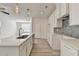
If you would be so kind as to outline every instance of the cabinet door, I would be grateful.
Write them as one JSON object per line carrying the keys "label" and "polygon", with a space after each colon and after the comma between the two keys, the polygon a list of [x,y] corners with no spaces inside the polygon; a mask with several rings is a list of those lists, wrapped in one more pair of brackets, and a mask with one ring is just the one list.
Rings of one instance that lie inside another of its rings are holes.
{"label": "cabinet door", "polygon": [[60,41],[62,38],[62,36],[57,34],[54,34],[53,38],[54,36],[53,41],[53,49],[60,50]]}
{"label": "cabinet door", "polygon": [[62,3],[60,8],[61,8],[60,12],[61,10],[61,17],[62,17],[68,14],[69,12],[69,5],[66,3]]}
{"label": "cabinet door", "polygon": [[60,18],[60,15],[61,11],[60,13],[61,9],[60,7],[62,7],[60,5],[62,4],[58,3],[56,5],[56,14],[57,16],[56,17],[57,19]]}
{"label": "cabinet door", "polygon": [[61,45],[61,55],[64,56],[77,56],[78,55],[78,51],[67,44],[65,44],[62,40]]}
{"label": "cabinet door", "polygon": [[54,27],[58,27],[57,24],[57,16],[56,12],[58,11],[55,10],[53,14],[53,17]]}
{"label": "cabinet door", "polygon": [[27,40],[27,54],[29,57],[32,47],[32,38],[29,38],[29,40]]}
{"label": "cabinet door", "polygon": [[20,47],[20,56],[26,56],[26,45],[23,43]]}

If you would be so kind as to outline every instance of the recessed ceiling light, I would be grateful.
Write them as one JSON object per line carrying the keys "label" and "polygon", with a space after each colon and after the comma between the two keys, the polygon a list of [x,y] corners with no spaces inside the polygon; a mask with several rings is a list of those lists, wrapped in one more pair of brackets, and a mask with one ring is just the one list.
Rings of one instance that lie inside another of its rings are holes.
{"label": "recessed ceiling light", "polygon": [[[45,10],[44,10],[39,13],[42,15],[43,15]],[[45,8],[46,9],[49,7],[46,5]]]}
{"label": "recessed ceiling light", "polygon": [[45,7],[46,8],[48,8],[47,4]]}
{"label": "recessed ceiling light", "polygon": [[27,8],[27,12],[28,11],[31,9]]}

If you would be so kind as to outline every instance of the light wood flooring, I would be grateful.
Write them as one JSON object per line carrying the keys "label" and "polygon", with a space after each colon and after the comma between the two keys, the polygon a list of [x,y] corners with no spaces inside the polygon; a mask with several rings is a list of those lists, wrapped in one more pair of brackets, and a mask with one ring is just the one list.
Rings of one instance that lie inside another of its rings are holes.
{"label": "light wood flooring", "polygon": [[31,53],[31,56],[59,56],[60,55],[60,51],[56,50],[52,50],[52,49],[49,45],[46,39],[35,39],[34,42],[34,46]]}

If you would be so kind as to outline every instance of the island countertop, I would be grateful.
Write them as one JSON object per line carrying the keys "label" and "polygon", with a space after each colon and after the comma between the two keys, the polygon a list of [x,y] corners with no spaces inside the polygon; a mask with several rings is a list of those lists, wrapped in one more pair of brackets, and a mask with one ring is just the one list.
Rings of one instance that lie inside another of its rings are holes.
{"label": "island countertop", "polygon": [[5,39],[0,40],[0,46],[19,46],[24,42],[30,38],[33,34],[34,33],[31,34],[27,37],[24,39],[12,39],[11,41],[11,38]]}

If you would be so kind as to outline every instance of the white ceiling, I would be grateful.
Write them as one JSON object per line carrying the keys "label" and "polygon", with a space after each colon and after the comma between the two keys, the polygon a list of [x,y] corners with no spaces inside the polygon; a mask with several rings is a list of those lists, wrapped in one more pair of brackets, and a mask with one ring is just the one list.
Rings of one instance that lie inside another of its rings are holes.
{"label": "white ceiling", "polygon": [[[6,10],[10,10],[8,11],[11,15],[12,14],[16,16],[18,16],[22,18],[22,17],[26,17],[27,9],[28,7],[30,10],[30,16],[34,18],[48,18],[46,17],[50,16],[50,14],[54,11],[55,7],[55,4],[53,3],[19,3],[19,5],[20,9],[19,7],[20,14],[16,15],[15,10],[15,8],[16,4],[14,3],[1,3],[1,5],[5,6]],[[41,11],[44,11],[44,14],[40,14]],[[45,6],[49,6],[48,7],[46,10]]]}

